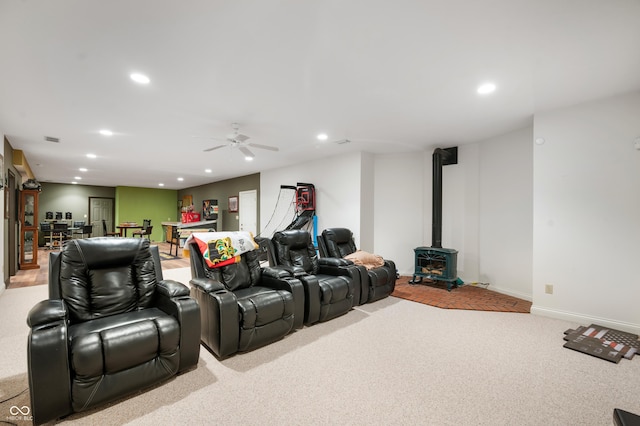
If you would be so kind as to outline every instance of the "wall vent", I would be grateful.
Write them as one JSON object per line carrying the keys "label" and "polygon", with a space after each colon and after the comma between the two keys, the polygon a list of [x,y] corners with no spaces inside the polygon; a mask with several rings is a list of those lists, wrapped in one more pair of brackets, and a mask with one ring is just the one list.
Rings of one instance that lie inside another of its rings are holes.
{"label": "wall vent", "polygon": [[60,141],[60,139],[55,137],[46,136],[44,137],[45,141],[57,143],[61,142]]}

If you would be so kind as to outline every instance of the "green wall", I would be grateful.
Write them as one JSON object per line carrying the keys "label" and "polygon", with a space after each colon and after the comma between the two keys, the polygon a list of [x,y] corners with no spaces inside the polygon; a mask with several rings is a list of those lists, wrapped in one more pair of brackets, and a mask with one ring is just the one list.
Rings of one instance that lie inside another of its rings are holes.
{"label": "green wall", "polygon": [[[161,222],[174,221],[178,221],[177,214],[177,190],[157,189],[119,186],[115,188],[116,200],[116,204],[115,223],[128,222],[136,222],[141,225],[144,219],[151,219],[151,224],[153,227],[151,238],[152,241],[164,241],[164,232]],[[129,229],[129,237],[132,231]]]}

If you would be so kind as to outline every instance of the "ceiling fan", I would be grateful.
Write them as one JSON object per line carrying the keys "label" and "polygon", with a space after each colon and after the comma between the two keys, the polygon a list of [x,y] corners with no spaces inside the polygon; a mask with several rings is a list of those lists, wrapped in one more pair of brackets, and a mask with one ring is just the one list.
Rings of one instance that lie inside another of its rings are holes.
{"label": "ceiling fan", "polygon": [[233,134],[227,136],[226,139],[227,143],[209,148],[203,150],[204,152],[208,152],[228,146],[233,148],[237,148],[244,154],[246,159],[253,159],[256,155],[246,146],[252,146],[250,147],[274,151],[279,151],[279,148],[272,146],[245,142],[249,139],[249,136],[239,133],[239,123],[232,123]]}

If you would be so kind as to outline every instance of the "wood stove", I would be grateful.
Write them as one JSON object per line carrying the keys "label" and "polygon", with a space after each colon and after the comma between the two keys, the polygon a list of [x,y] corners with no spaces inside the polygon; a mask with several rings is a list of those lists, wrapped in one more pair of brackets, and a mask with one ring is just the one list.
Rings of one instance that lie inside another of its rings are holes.
{"label": "wood stove", "polygon": [[457,147],[445,149],[436,148],[433,154],[433,191],[432,214],[432,247],[419,247],[415,249],[415,265],[414,274],[410,283],[421,283],[424,278],[436,281],[442,281],[447,283],[447,290],[457,286],[457,250],[442,247],[441,243],[442,235],[442,165],[457,164]]}
{"label": "wood stove", "polygon": [[[447,283],[447,289],[451,290],[452,287],[457,286],[457,250],[445,248],[427,247],[419,247],[414,249],[415,255],[415,268],[412,283],[421,283],[423,278],[435,281],[442,281]],[[419,280],[415,279],[419,276]]]}

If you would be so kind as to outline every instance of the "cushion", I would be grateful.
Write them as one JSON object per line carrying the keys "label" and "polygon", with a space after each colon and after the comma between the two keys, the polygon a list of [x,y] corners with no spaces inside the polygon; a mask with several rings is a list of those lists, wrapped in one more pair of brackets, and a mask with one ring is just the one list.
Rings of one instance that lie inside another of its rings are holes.
{"label": "cushion", "polygon": [[357,251],[344,257],[346,259],[351,260],[354,264],[363,266],[367,269],[371,269],[383,266],[384,264],[384,260],[381,256],[369,253],[361,250],[357,250]]}

